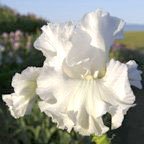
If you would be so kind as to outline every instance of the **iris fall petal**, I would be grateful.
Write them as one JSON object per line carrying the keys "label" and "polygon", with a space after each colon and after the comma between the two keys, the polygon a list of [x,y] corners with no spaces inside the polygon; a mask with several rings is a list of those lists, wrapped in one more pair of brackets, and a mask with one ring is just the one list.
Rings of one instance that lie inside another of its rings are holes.
{"label": "iris fall petal", "polygon": [[34,102],[36,97],[36,93],[35,90],[37,86],[36,82],[36,78],[38,77],[40,70],[40,68],[30,67],[26,68],[21,74],[17,73],[15,75],[13,78],[12,83],[13,88],[14,86],[14,93],[6,95],[3,95],[3,101],[5,101],[7,105],[8,106],[12,116],[15,118],[18,118],[30,113]]}
{"label": "iris fall petal", "polygon": [[[128,69],[126,64],[123,64],[117,61],[111,60],[107,67],[106,75],[101,79],[91,79],[87,80],[83,79],[73,79],[65,77],[62,73],[54,71],[48,68],[43,69],[38,79],[38,84],[37,93],[43,101],[39,104],[41,111],[45,112],[49,116],[53,117],[54,122],[57,122],[60,128],[71,130],[73,128],[81,134],[84,135],[88,135],[93,134],[100,135],[106,132],[109,129],[104,125],[102,120],[100,120],[103,115],[108,112],[112,115],[112,128],[118,128],[121,124],[124,116],[129,108],[132,107],[135,100],[135,97],[130,87],[128,76]],[[70,115],[71,112],[71,117]]]}

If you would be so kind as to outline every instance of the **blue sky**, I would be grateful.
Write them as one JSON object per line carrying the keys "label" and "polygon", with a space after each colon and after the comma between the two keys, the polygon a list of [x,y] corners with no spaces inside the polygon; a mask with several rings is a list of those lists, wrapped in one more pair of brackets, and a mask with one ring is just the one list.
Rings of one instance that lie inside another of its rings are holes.
{"label": "blue sky", "polygon": [[144,24],[144,0],[119,0],[121,1],[115,0],[22,0],[0,0],[0,3],[3,4],[7,5],[15,9],[19,12],[25,14],[29,12],[45,18],[53,22],[62,22],[70,20],[75,21],[80,19],[85,13],[96,9],[97,8],[101,8],[111,13],[111,15],[119,17],[125,20],[127,23]]}

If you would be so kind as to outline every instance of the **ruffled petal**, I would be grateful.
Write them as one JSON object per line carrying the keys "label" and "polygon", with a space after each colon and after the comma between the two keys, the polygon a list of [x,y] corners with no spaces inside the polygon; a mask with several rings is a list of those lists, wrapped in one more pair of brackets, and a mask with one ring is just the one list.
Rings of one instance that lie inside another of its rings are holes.
{"label": "ruffled petal", "polygon": [[130,60],[130,61],[126,63],[128,67],[128,75],[131,86],[132,85],[140,89],[142,89],[142,82],[141,84],[142,76],[141,78],[142,71],[141,71],[137,69],[138,65],[134,60]]}
{"label": "ruffled petal", "polygon": [[38,79],[38,84],[37,93],[43,101],[39,104],[41,111],[45,112],[47,115],[52,117],[53,121],[57,123],[59,127],[63,129],[66,128],[69,132],[73,128],[81,134],[86,135],[94,134],[101,135],[109,129],[103,124],[101,117],[108,112],[112,117],[112,129],[117,128],[121,126],[124,116],[130,107],[134,106],[135,97],[132,91],[129,83],[128,74],[128,68],[126,64],[123,64],[118,61],[111,60],[107,66],[107,70],[105,76],[101,79],[91,79],[87,80],[83,79],[70,79],[67,77],[61,72],[56,72],[51,69],[51,71],[45,67],[40,75]]}
{"label": "ruffled petal", "polygon": [[70,131],[72,128],[79,132],[80,134],[85,135],[95,134],[100,135],[108,131],[108,129],[103,123],[101,116],[105,114],[109,108],[109,105],[100,99],[100,95],[97,89],[97,85],[100,83],[96,83],[95,80],[89,80],[91,81],[75,79],[70,79],[64,76],[62,73],[51,70],[53,69],[47,68],[45,67],[38,78],[37,82],[38,86],[37,89],[37,93],[43,101],[39,103],[39,106],[42,112],[45,112],[48,116],[52,117],[52,120],[57,123],[58,127]]}
{"label": "ruffled petal", "polygon": [[112,107],[109,112],[110,113],[112,118],[111,125],[111,129],[115,129],[120,127],[122,124],[123,118],[124,120],[124,115],[125,115],[123,111],[124,110],[118,107]]}
{"label": "ruffled petal", "polygon": [[106,73],[104,78],[102,79],[105,85],[106,86],[112,89],[114,94],[115,94],[115,98],[121,102],[128,104],[132,104],[135,100],[135,97],[130,86],[128,75],[128,70],[127,65],[122,63],[118,61],[116,61],[112,59],[109,63],[107,67]]}
{"label": "ruffled petal", "polygon": [[84,16],[81,21],[81,25],[82,29],[88,33],[91,37],[91,45],[104,51],[106,55],[104,56],[108,59],[109,54],[109,50],[112,44],[115,39],[123,38],[123,29],[125,24],[124,21],[118,18],[110,16],[111,15],[107,12],[103,11],[99,9],[95,10],[97,11],[91,12],[89,13]]}
{"label": "ruffled petal", "polygon": [[[109,63],[107,67],[106,75],[105,76],[101,81],[103,83],[102,85],[105,89],[105,91],[100,90],[101,92],[101,98],[106,102],[112,105],[113,107],[114,105],[116,109],[115,113],[114,113],[110,111],[110,112],[112,115],[112,128],[118,128],[121,124],[123,117],[123,115],[125,115],[129,108],[134,106],[135,97],[131,88],[128,76],[128,69],[127,65],[119,62],[120,61],[115,61],[112,59]],[[107,91],[107,96],[103,93]],[[119,122],[118,120],[119,118]]]}
{"label": "ruffled petal", "polygon": [[43,69],[43,70],[38,79],[38,84],[37,93],[43,101],[40,103],[45,103],[45,107],[43,107],[43,104],[39,104],[41,111],[45,112],[47,115],[52,117],[54,122],[57,122],[59,127],[64,129],[65,127],[69,132],[73,128],[81,134],[84,135],[88,135],[93,134],[100,135],[107,131],[108,129],[103,123],[101,119],[102,116],[107,113],[107,112],[111,114],[112,118],[112,128],[117,128],[121,126],[124,116],[127,112],[130,107],[134,106],[135,97],[130,86],[128,75],[128,68],[126,64],[123,64],[118,61],[111,60],[107,67],[105,76],[101,79],[71,79],[66,76],[61,72],[56,72],[51,69],[47,68]]}
{"label": "ruffled petal", "polygon": [[92,74],[93,74],[95,70],[100,71],[104,69],[105,69],[106,63],[104,56],[105,54],[103,50],[94,47],[90,45],[91,39],[90,35],[89,35],[79,27],[77,27],[72,35],[71,41],[72,45],[72,47],[67,56],[65,60],[65,62],[63,66],[64,69],[67,69],[67,71],[71,72],[73,78],[80,78],[80,76],[86,74],[84,73],[88,72]]}
{"label": "ruffled petal", "polygon": [[92,76],[94,73],[94,71],[99,71],[99,73],[103,73],[103,71],[105,71],[107,61],[109,60],[109,50],[114,40],[123,37],[123,33],[124,21],[120,19],[110,16],[109,13],[103,11],[98,9],[94,12],[91,12],[85,15],[82,19],[80,24],[76,26],[74,30],[73,31],[71,38],[71,42],[72,46],[66,58],[64,68],[70,75],[69,74],[67,75],[73,78],[80,78],[81,75],[85,75],[83,74],[89,72]]}
{"label": "ruffled petal", "polygon": [[79,24],[74,25],[70,23],[62,24],[51,24],[51,23],[46,26],[42,27],[43,32],[41,36],[35,41],[34,45],[36,49],[41,50],[46,57],[46,59],[45,64],[49,66],[53,67],[57,70],[59,70],[61,66],[64,59],[66,58],[66,64],[69,66],[75,66],[79,69],[90,71],[99,70],[103,71],[105,69],[106,63],[108,60],[109,54],[109,50],[114,40],[118,38],[122,38],[123,34],[124,21],[120,19],[110,16],[109,13],[103,11],[98,9],[94,12],[89,13],[84,16]]}
{"label": "ruffled petal", "polygon": [[12,83],[13,88],[14,86],[14,93],[7,95],[3,95],[3,101],[5,101],[7,105],[8,106],[12,116],[15,118],[18,118],[30,113],[34,102],[36,98],[36,94],[35,90],[37,86],[36,81],[37,78],[39,74],[41,68],[29,67],[28,68],[24,70],[21,74],[17,73],[15,75],[13,78]]}
{"label": "ruffled petal", "polygon": [[36,49],[41,50],[46,58],[46,64],[52,66],[56,68],[56,69],[61,66],[63,60],[70,49],[71,47],[71,42],[69,41],[74,27],[72,23],[70,22],[63,24],[56,24],[48,23],[48,25],[42,27],[42,31],[43,31],[42,35],[35,41],[34,46]]}

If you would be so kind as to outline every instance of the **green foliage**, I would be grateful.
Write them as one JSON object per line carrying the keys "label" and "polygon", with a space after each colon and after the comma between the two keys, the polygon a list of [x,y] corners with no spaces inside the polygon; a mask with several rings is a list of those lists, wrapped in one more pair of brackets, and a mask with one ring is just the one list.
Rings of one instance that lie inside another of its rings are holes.
{"label": "green foliage", "polygon": [[108,138],[106,134],[105,134],[101,136],[93,136],[92,141],[93,142],[96,144],[111,144],[111,142],[109,138]]}
{"label": "green foliage", "polygon": [[16,15],[15,11],[7,7],[0,7],[0,23],[5,22],[15,22],[16,20]]}
{"label": "green foliage", "polygon": [[117,41],[119,42],[125,45],[126,45],[127,48],[134,49],[143,49],[144,51],[144,32],[140,31],[142,32],[125,32],[124,39]]}
{"label": "green foliage", "polygon": [[13,10],[7,7],[0,7],[0,34],[4,32],[8,32],[15,31],[18,29],[24,32],[33,33],[37,31],[42,26],[45,24],[46,24],[46,21],[45,20],[41,18],[37,18],[36,16],[31,14],[26,16],[22,15],[21,15],[17,13]]}
{"label": "green foliage", "polygon": [[[83,141],[83,137],[77,135],[73,132],[70,134],[64,131],[60,130],[57,129],[55,124],[51,123],[51,119],[49,118],[44,114],[39,111],[38,107],[34,107],[32,114],[23,118],[16,120],[11,117],[9,112],[7,111],[0,111],[1,120],[0,131],[0,144],[11,144],[9,143],[16,144],[85,144],[83,143],[85,142],[81,143]],[[2,108],[4,109],[5,108],[6,110],[6,107]]]}

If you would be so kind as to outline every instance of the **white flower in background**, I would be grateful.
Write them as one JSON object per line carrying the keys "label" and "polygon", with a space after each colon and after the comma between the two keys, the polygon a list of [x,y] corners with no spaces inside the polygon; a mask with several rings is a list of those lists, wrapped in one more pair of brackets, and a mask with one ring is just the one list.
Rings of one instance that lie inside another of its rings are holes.
{"label": "white flower in background", "polygon": [[10,111],[12,116],[15,118],[18,118],[30,113],[34,102],[36,98],[36,94],[35,90],[37,85],[36,82],[36,80],[39,74],[40,70],[40,68],[30,67],[26,68],[21,74],[18,73],[17,72],[13,78],[12,83],[12,85],[14,89],[14,93],[6,95],[3,95],[3,99],[6,103],[9,108]]}
{"label": "white flower in background", "polygon": [[36,41],[34,45],[37,49],[41,50],[45,56],[46,60],[37,81],[37,93],[42,100],[39,104],[41,111],[46,113],[48,116],[52,117],[53,122],[56,122],[59,128],[71,131],[72,127],[76,131],[83,135],[88,135],[93,134],[100,135],[108,131],[108,127],[105,126],[101,117],[108,112],[112,117],[112,128],[118,128],[121,124],[124,116],[129,108],[132,107],[135,100],[135,97],[131,89],[130,84],[137,86],[136,81],[132,82],[132,74],[136,74],[133,79],[139,82],[139,88],[141,88],[140,79],[141,81],[140,73],[137,69],[137,66],[132,62],[124,64],[114,60],[109,60],[109,51],[112,44],[115,39],[123,37],[123,33],[124,21],[118,18],[110,16],[108,13],[101,10],[97,10],[94,12],[89,13],[84,16],[79,24],[75,25],[71,23],[61,24],[49,24],[46,26],[42,27],[43,33]]}

